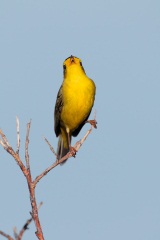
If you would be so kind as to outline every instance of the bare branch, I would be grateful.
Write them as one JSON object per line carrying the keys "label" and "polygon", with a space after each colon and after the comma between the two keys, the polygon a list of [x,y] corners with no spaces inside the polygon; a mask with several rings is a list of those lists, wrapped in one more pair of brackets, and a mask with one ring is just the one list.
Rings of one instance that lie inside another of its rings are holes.
{"label": "bare branch", "polygon": [[0,128],[0,134],[2,139],[1,140],[1,144],[5,149],[5,151],[8,147],[12,147],[9,145],[9,143],[6,137]]}
{"label": "bare branch", "polygon": [[28,228],[29,224],[32,222],[32,218],[31,218],[29,219],[28,219],[20,232],[16,239],[17,240],[21,240],[24,233]]}
{"label": "bare branch", "polygon": [[12,155],[13,159],[14,158],[21,169],[23,173],[26,178],[28,185],[30,196],[30,201],[32,209],[32,213],[31,214],[35,224],[37,230],[35,234],[39,240],[44,240],[43,234],[40,222],[39,220],[38,211],[35,195],[35,188],[32,182],[32,178],[30,170],[29,159],[28,149],[29,139],[29,135],[31,120],[27,125],[26,141],[25,148],[25,155],[27,168],[25,167],[20,158],[19,154],[15,153],[12,147],[10,146],[8,141],[7,140],[1,129],[0,132],[0,137],[1,135],[0,143],[8,153]]}
{"label": "bare branch", "polygon": [[50,149],[56,157],[57,159],[57,155],[54,149],[46,138],[44,136],[44,138],[46,142],[50,148]]}
{"label": "bare branch", "polygon": [[16,240],[17,240],[18,236],[17,229],[15,226],[13,229],[14,236]]}
{"label": "bare branch", "polygon": [[16,115],[16,122],[17,136],[17,149],[16,153],[19,154],[20,144],[20,130],[19,123],[19,119]]}
{"label": "bare branch", "polygon": [[[16,232],[15,231],[15,236],[17,240],[21,240],[24,233],[27,228],[28,230],[28,225],[30,224],[33,219],[37,230],[35,234],[39,240],[44,240],[43,234],[38,214],[38,209],[36,200],[35,195],[35,188],[38,182],[50,171],[55,167],[61,163],[62,163],[67,159],[73,156],[73,154],[71,150],[63,157],[59,160],[58,159],[49,167],[45,170],[38,176],[36,177],[34,181],[32,181],[32,178],[30,168],[29,155],[28,151],[29,139],[29,135],[30,131],[31,121],[27,124],[27,129],[25,145],[25,152],[26,168],[24,165],[21,160],[19,155],[20,145],[20,133],[19,124],[19,120],[17,117],[17,151],[15,152],[11,146],[10,146],[8,141],[1,129],[0,132],[0,143],[5,150],[10,154],[11,154],[21,169],[27,181],[30,195],[30,201],[32,209],[31,216],[33,217],[27,220],[27,221],[20,232],[18,236]],[[96,128],[96,119],[88,121],[91,125],[91,127],[87,132],[84,137],[73,146],[76,152],[78,151],[90,133],[92,132],[93,128]],[[44,138],[50,149],[56,157],[58,157],[57,156],[53,148],[49,142],[46,138]],[[0,230],[0,234],[10,240],[14,240],[13,238],[1,231]],[[41,202],[40,207],[42,204]]]}
{"label": "bare branch", "polygon": [[93,126],[95,128],[97,128],[96,113],[96,111],[95,109],[94,115],[94,119],[92,120],[87,120],[86,123],[90,123],[92,127]]}
{"label": "bare branch", "polygon": [[94,120],[96,120],[96,108],[94,111]]}
{"label": "bare branch", "polygon": [[[31,217],[32,218],[28,219],[19,233],[16,238],[16,240],[21,240],[23,235],[26,230],[28,230],[28,227],[31,222],[32,222],[33,218]],[[44,202],[41,202],[38,207],[38,211],[39,210],[43,203]]]}
{"label": "bare branch", "polygon": [[[38,176],[37,176],[33,182],[34,188],[36,185],[41,179],[42,178],[49,172],[54,168],[61,163],[62,163],[67,159],[73,156],[72,155],[69,151],[66,155],[59,160],[57,160],[49,167]],[[76,151],[78,151],[88,136],[92,131],[94,127],[92,124],[91,127],[87,132],[84,137],[73,146],[73,149],[74,147]],[[55,151],[52,151],[52,150],[55,150],[53,148],[47,139],[45,139],[45,140],[49,146],[51,150],[51,151],[55,154]]]}
{"label": "bare branch", "polygon": [[6,146],[2,139],[1,138],[0,143],[5,150],[6,150]]}
{"label": "bare branch", "polygon": [[32,210],[31,215],[33,219],[37,230],[35,234],[39,240],[44,240],[42,229],[39,218],[38,209],[35,194],[35,187],[32,181],[32,178],[30,169],[29,156],[28,152],[29,138],[29,134],[30,132],[31,120],[27,125],[26,141],[25,146],[25,154],[26,164],[28,175],[26,175],[26,177],[28,185],[30,195],[30,199]]}
{"label": "bare branch", "polygon": [[28,150],[29,140],[29,136],[31,123],[31,119],[30,121],[27,125],[26,141],[25,146],[25,153],[26,165],[27,169],[30,169],[29,158]]}
{"label": "bare branch", "polygon": [[12,155],[12,156],[15,160],[21,169],[25,176],[27,174],[26,169],[20,158],[18,154],[14,152],[13,148],[11,147],[6,137],[2,131],[3,130],[0,130],[0,134],[1,138],[0,143],[5,150],[11,155]]}
{"label": "bare branch", "polygon": [[41,179],[42,178],[46,175],[47,175],[48,171],[49,172],[58,165],[63,162],[67,159],[71,157],[72,157],[72,153],[71,155],[69,151],[64,157],[59,160],[57,160],[49,167],[38,176],[37,176],[33,182],[34,187],[36,187],[36,185]]}
{"label": "bare branch", "polygon": [[2,231],[0,231],[0,235],[1,235],[5,237],[9,240],[14,240],[11,236],[7,234]]}
{"label": "bare branch", "polygon": [[92,131],[94,127],[91,125],[91,127],[87,132],[83,138],[79,141],[77,141],[75,145],[74,144],[74,148],[77,150],[75,151],[78,151],[84,142],[87,138],[88,136]]}

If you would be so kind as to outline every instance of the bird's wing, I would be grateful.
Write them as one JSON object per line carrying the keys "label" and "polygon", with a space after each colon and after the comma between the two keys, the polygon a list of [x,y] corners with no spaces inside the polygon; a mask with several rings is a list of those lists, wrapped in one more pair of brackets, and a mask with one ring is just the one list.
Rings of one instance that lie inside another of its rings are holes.
{"label": "bird's wing", "polygon": [[59,136],[60,132],[60,117],[63,105],[63,101],[62,90],[62,86],[61,86],[57,95],[56,104],[55,103],[54,118],[54,128],[56,136]]}

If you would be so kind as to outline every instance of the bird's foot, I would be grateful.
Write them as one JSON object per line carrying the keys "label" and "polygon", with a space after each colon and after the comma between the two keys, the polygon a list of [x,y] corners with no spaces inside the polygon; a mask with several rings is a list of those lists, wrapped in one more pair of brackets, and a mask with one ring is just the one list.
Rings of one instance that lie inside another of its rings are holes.
{"label": "bird's foot", "polygon": [[97,121],[95,120],[87,120],[86,122],[91,124],[94,128],[97,128]]}
{"label": "bird's foot", "polygon": [[77,150],[73,147],[71,146],[70,145],[70,149],[69,153],[73,156],[71,157],[75,157],[76,155]]}

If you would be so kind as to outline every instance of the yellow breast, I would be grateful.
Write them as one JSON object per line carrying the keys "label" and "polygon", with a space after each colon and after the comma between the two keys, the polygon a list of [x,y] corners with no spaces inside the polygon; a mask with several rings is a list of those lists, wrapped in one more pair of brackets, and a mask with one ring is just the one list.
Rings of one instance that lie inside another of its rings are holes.
{"label": "yellow breast", "polygon": [[73,74],[71,78],[66,78],[63,83],[62,91],[63,99],[63,106],[61,114],[61,120],[66,129],[68,129],[72,132],[73,131],[86,119],[92,108],[94,102],[95,90],[95,86],[94,82],[85,75],[79,76],[78,77],[76,73],[75,78]]}

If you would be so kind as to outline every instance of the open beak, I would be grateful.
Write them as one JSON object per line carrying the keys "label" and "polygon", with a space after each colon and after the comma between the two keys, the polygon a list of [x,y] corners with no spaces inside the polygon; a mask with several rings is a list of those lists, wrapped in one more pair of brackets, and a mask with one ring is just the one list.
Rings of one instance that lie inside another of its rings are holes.
{"label": "open beak", "polygon": [[71,55],[70,58],[71,64],[74,63],[75,63],[74,56]]}

